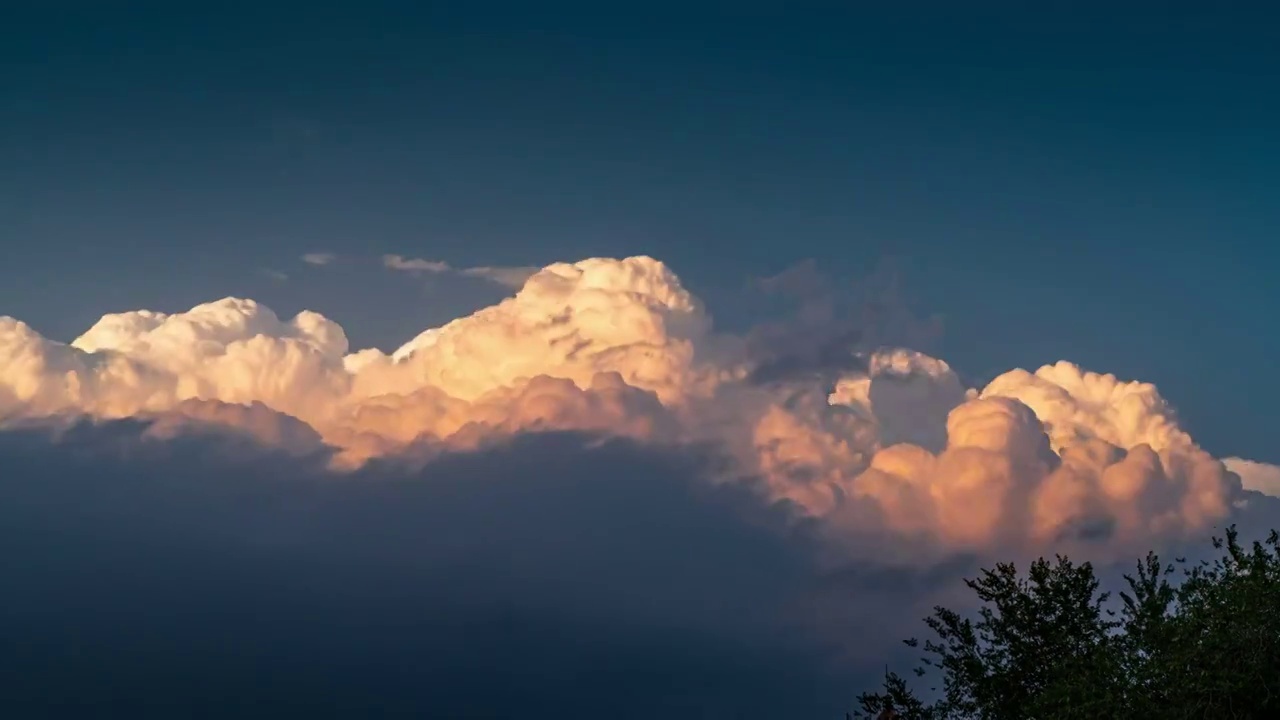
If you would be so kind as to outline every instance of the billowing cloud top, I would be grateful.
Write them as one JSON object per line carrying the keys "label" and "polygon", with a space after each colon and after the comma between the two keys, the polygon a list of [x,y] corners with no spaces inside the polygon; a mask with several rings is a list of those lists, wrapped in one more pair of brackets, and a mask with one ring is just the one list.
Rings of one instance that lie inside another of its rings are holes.
{"label": "billowing cloud top", "polygon": [[1028,544],[1083,542],[1129,550],[1132,544],[1205,529],[1226,516],[1242,491],[1239,477],[1194,444],[1154,386],[1089,372],[1067,362],[1003,374],[983,389],[966,388],[945,362],[908,349],[862,347],[833,386],[811,376],[752,381],[761,362],[781,368],[787,347],[761,348],[744,338],[715,333],[703,305],[665,264],[646,256],[552,264],[531,274],[513,297],[437,328],[429,328],[389,355],[373,348],[352,353],[340,325],[308,311],[286,320],[251,300],[228,298],[174,314],[140,311],[108,315],[69,345],[48,340],[17,319],[0,318],[0,423],[60,422],[74,416],[154,419],[159,436],[214,425],[250,434],[262,442],[304,451],[327,444],[339,468],[354,468],[374,457],[417,458],[443,449],[468,448],[532,431],[575,430],[664,444],[696,443],[716,448],[725,458],[723,482],[755,477],[767,500],[789,503],[801,517],[813,519],[838,552],[901,550],[904,557],[1013,542]]}

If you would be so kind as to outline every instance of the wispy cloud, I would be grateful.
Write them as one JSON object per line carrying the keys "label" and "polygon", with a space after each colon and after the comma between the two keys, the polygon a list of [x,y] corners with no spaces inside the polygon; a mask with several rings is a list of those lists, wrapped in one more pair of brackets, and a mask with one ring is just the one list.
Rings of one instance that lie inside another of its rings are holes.
{"label": "wispy cloud", "polygon": [[283,272],[269,268],[257,268],[257,272],[262,275],[279,282],[286,282],[290,276]]}
{"label": "wispy cloud", "polygon": [[478,266],[461,270],[460,273],[466,276],[482,278],[500,284],[511,287],[521,287],[533,274],[537,272],[538,268],[525,266],[519,267]]}
{"label": "wispy cloud", "polygon": [[538,268],[522,266],[481,266],[465,268],[455,268],[446,262],[417,258],[408,258],[400,255],[391,254],[382,256],[383,265],[392,270],[413,273],[454,274],[482,279],[509,287],[520,288],[528,278],[536,272]]}
{"label": "wispy cloud", "polygon": [[326,252],[310,252],[301,256],[302,261],[308,264],[316,266],[322,266],[330,264],[338,258],[334,253]]}
{"label": "wispy cloud", "polygon": [[428,260],[420,258],[407,258],[400,255],[390,254],[383,256],[383,263],[385,267],[394,270],[415,273],[427,272],[434,273],[446,273],[452,270],[451,266],[445,262]]}

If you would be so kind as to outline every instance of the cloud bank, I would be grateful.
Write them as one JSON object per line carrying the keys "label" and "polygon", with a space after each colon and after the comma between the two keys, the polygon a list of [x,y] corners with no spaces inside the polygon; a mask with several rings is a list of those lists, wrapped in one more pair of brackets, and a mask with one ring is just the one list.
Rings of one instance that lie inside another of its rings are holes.
{"label": "cloud bank", "polygon": [[[823,529],[835,553],[881,553],[892,546],[907,559],[1002,546],[1081,542],[1121,551],[1206,530],[1226,518],[1242,490],[1238,476],[1194,444],[1154,386],[1090,372],[1068,362],[1005,373],[982,388],[966,388],[945,361],[907,349],[842,342],[835,376],[815,372],[805,343],[760,343],[770,333],[733,336],[715,332],[710,314],[666,265],[649,257],[557,263],[535,272],[506,300],[420,334],[390,354],[374,349],[352,351],[341,326],[311,311],[284,320],[253,300],[228,298],[173,315],[145,310],[107,315],[68,345],[49,340],[14,318],[0,318],[0,422],[57,422],[82,415],[103,419],[139,418],[230,427],[273,445],[332,448],[334,467],[353,469],[377,457],[419,464],[444,451],[478,448],[529,432],[576,431],[664,446],[710,446],[724,458],[717,482],[752,481],[767,502],[782,502]],[[390,267],[433,272],[444,264],[389,256]],[[859,328],[841,327],[841,337],[875,337]]]}
{"label": "cloud bank", "polygon": [[[709,312],[668,266],[650,257],[555,263],[532,273],[506,300],[422,333],[392,351],[350,348],[344,328],[312,311],[284,319],[252,299],[227,298],[173,314],[144,310],[106,315],[69,344],[50,340],[15,318],[0,318],[0,543],[23,550],[0,557],[8,591],[0,611],[0,671],[24,690],[0,702],[29,717],[59,706],[70,717],[116,713],[183,715],[194,705],[223,714],[306,713],[317,716],[411,713],[434,716],[621,717],[838,717],[935,603],[962,604],[957,580],[988,559],[1020,559],[1054,550],[1123,563],[1151,548],[1194,547],[1226,521],[1264,530],[1275,514],[1280,477],[1273,465],[1212,457],[1193,441],[1156,387],[1061,363],[1004,373],[983,387],[968,387],[947,362],[902,345],[923,333],[891,308],[852,314],[823,299],[809,267],[767,283],[802,300],[799,317],[736,335],[718,331]],[[398,259],[407,271],[434,272],[419,260]]]}

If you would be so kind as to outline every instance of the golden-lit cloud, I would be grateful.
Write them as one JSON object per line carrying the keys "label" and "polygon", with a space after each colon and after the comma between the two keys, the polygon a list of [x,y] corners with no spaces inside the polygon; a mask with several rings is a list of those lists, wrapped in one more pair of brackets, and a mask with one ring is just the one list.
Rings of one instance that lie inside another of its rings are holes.
{"label": "golden-lit cloud", "polygon": [[[759,350],[760,338],[717,333],[703,305],[665,264],[651,258],[591,259],[507,275],[507,282],[523,281],[512,297],[441,326],[427,329],[390,354],[372,348],[352,352],[341,326],[308,311],[286,319],[252,300],[229,298],[173,314],[139,311],[107,315],[69,345],[48,340],[18,320],[0,317],[0,423],[50,421],[72,416],[149,418],[159,439],[204,426],[235,429],[265,443],[303,451],[327,444],[341,467],[354,468],[371,458],[477,447],[528,432],[573,430],[663,444],[693,443],[716,448],[728,461],[721,481],[754,477],[768,500],[789,502],[801,515],[818,521],[834,544],[851,548],[871,536],[933,551],[985,548],[1006,543],[1099,542],[1123,546],[1203,530],[1226,516],[1242,491],[1238,477],[1264,492],[1278,484],[1245,461],[1233,460],[1232,472],[1196,445],[1154,386],[1086,371],[1068,362],[1005,373],[981,389],[966,387],[946,362],[906,348],[850,348],[835,377],[784,371],[811,364],[787,362],[785,345]],[[387,268],[419,272],[453,271],[444,263],[388,255]],[[485,276],[500,268],[472,268],[464,273]],[[768,382],[759,382],[761,363],[769,365]]]}

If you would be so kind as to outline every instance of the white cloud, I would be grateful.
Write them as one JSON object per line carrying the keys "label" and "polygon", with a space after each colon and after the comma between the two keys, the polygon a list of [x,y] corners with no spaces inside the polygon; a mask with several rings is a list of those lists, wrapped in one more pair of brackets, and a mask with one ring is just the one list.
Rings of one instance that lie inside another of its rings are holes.
{"label": "white cloud", "polygon": [[1229,471],[1233,472],[1240,476],[1244,489],[1259,492],[1274,497],[1280,497],[1280,466],[1248,460],[1236,457],[1230,457],[1223,461]]}
{"label": "white cloud", "polygon": [[384,266],[393,270],[417,273],[421,272],[440,273],[449,272],[452,268],[446,262],[434,261],[418,258],[408,258],[393,254],[389,254],[382,257]]}
{"label": "white cloud", "polygon": [[317,266],[322,266],[330,264],[338,258],[335,254],[328,252],[310,252],[301,256],[301,260],[305,263]]}
{"label": "white cloud", "polygon": [[1191,444],[1191,439],[1180,427],[1173,411],[1151,383],[1119,381],[1114,375],[1088,372],[1069,362],[1062,362],[1040,368],[1033,374],[1020,369],[1008,372],[992,380],[983,391],[983,397],[999,396],[1015,398],[1032,407],[1043,422],[1056,449],[1092,439],[1099,439],[1121,447],[1130,447],[1146,444],[1157,450]]}

